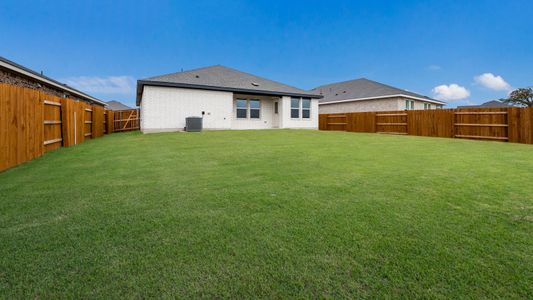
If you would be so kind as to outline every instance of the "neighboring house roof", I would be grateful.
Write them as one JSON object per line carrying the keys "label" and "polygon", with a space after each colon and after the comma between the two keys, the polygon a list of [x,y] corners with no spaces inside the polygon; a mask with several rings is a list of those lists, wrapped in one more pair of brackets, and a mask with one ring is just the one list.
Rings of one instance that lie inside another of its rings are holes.
{"label": "neighboring house roof", "polygon": [[225,91],[260,94],[267,95],[294,96],[299,97],[322,98],[321,95],[260,77],[220,65],[208,67],[147,78],[137,81],[137,105],[139,105],[141,98],[144,85],[155,86],[164,86]]}
{"label": "neighboring house roof", "polygon": [[0,56],[0,67],[7,69],[16,73],[33,79],[47,85],[51,86],[60,90],[77,96],[90,102],[95,102],[105,106],[106,104],[104,101],[100,100],[62,83],[41,74],[18,64]]}
{"label": "neighboring house roof", "polygon": [[513,107],[512,105],[495,100],[492,100],[479,105],[461,106],[456,107],[458,108],[502,108]]}
{"label": "neighboring house roof", "polygon": [[127,110],[134,109],[128,106],[123,104],[123,103],[116,101],[108,101],[107,103],[108,107],[107,108],[112,110],[114,111],[123,110]]}
{"label": "neighboring house roof", "polygon": [[370,100],[374,100],[383,98],[398,97],[405,97],[440,104],[446,104],[444,102],[437,100],[418,94],[397,88],[364,78],[359,79],[335,83],[320,86],[313,89],[311,91],[322,95],[325,97],[319,101],[319,104],[324,104],[355,101]]}

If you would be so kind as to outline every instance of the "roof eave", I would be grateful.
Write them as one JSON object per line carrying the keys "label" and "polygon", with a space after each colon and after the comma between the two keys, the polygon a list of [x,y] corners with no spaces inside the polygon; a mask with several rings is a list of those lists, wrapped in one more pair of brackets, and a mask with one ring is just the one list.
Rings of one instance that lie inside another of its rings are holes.
{"label": "roof eave", "polygon": [[137,94],[136,101],[137,107],[140,103],[142,98],[143,89],[145,85],[151,86],[174,87],[178,88],[201,89],[206,90],[221,91],[243,93],[251,93],[263,95],[289,96],[298,97],[305,97],[309,98],[320,99],[324,97],[322,95],[306,93],[293,93],[274,91],[270,91],[251,89],[245,89],[225,87],[202,85],[191,84],[183,83],[173,83],[157,81],[137,80]]}
{"label": "roof eave", "polygon": [[104,106],[107,106],[107,103],[84,93],[45,76],[41,75],[34,71],[22,66],[0,56],[0,67],[7,69],[22,75],[36,80],[42,83],[59,89],[77,96],[86,100],[90,102],[95,102]]}
{"label": "roof eave", "polygon": [[441,101],[429,98],[417,97],[409,95],[403,94],[395,94],[391,95],[388,95],[373,97],[358,98],[348,99],[336,100],[325,102],[319,103],[319,105],[323,105],[339,103],[348,102],[360,101],[377,100],[389,98],[401,97],[428,102],[429,102],[441,105],[446,105],[446,102]]}

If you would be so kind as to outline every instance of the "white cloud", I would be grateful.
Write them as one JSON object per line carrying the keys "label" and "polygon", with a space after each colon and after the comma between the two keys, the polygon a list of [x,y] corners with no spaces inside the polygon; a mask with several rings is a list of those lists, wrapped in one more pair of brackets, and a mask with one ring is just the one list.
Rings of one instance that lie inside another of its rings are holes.
{"label": "white cloud", "polygon": [[470,92],[464,87],[457,84],[451,84],[449,85],[440,85],[436,87],[432,90],[435,98],[439,100],[445,100],[452,101],[464,99],[470,96]]}
{"label": "white cloud", "polygon": [[485,73],[474,77],[475,82],[489,89],[497,91],[510,91],[511,87],[501,76],[497,76],[491,73]]}
{"label": "white cloud", "polygon": [[438,71],[442,69],[441,66],[437,65],[429,65],[428,68],[429,70],[434,71]]}
{"label": "white cloud", "polygon": [[88,93],[117,94],[134,94],[136,87],[136,83],[134,78],[130,76],[110,76],[106,77],[92,76],[81,76],[79,77],[73,77],[62,79],[61,81],[72,87]]}

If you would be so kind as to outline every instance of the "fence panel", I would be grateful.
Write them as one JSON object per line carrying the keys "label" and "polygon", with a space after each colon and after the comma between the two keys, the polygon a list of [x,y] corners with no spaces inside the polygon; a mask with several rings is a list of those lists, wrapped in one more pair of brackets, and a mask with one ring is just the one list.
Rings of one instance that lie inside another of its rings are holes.
{"label": "fence panel", "polygon": [[526,143],[533,144],[533,107],[531,108],[522,109],[520,110],[519,119],[519,139],[521,143]]}
{"label": "fence panel", "polygon": [[84,130],[83,128],[84,135],[84,139],[91,139],[92,137],[92,130],[93,126],[92,123],[93,118],[92,117],[93,113],[92,106],[87,104],[83,103],[84,119]]}
{"label": "fence panel", "polygon": [[39,91],[24,88],[5,84],[0,84],[0,171],[32,159],[43,155],[43,106]]}
{"label": "fence panel", "polygon": [[478,109],[458,109],[455,111],[454,132],[454,137],[459,138],[485,139],[494,140],[508,140],[508,113],[506,108],[497,108],[493,109],[483,108]]}
{"label": "fence panel", "polygon": [[43,93],[44,103],[44,116],[43,120],[44,132],[44,139],[43,143],[45,152],[49,151],[54,150],[62,146],[62,114],[61,107],[62,109],[61,98],[55,97],[56,96],[47,95]]}
{"label": "fence panel", "polygon": [[106,110],[106,114],[105,118],[106,118],[105,124],[106,128],[106,133],[109,134],[113,133],[114,131],[114,114],[112,110]]}
{"label": "fence panel", "polygon": [[327,127],[327,120],[328,114],[319,114],[319,130],[328,130]]}
{"label": "fence panel", "polygon": [[408,123],[407,127],[409,136],[410,135],[440,137],[445,137],[452,138],[454,134],[454,110],[446,109],[440,109],[438,110],[413,110],[407,111],[408,118],[407,116]]}
{"label": "fence panel", "polygon": [[[447,109],[369,112],[360,112],[341,114],[323,114],[319,116],[319,129],[324,130],[341,130],[357,132],[373,132],[393,134],[404,134],[424,136],[506,141],[533,144],[533,108],[471,108],[469,109]],[[341,120],[341,115],[346,116],[342,124],[337,120]]]}
{"label": "fence panel", "polygon": [[[0,83],[0,171],[7,169],[42,155],[47,151],[51,151],[60,147],[78,144],[84,141],[84,130],[86,130],[86,108],[92,108],[89,104],[66,98],[61,98],[32,89]],[[100,113],[101,123],[100,129],[96,126],[95,132],[98,137],[103,130],[103,107],[97,107],[95,117]],[[92,112],[89,116],[92,122]],[[91,133],[92,128],[88,127]]]}
{"label": "fence panel", "polygon": [[61,109],[62,113],[62,124],[63,142],[63,146],[71,146],[77,144],[76,127],[76,116],[77,102],[67,98],[63,98],[61,101],[62,105]]}
{"label": "fence panel", "polygon": [[85,133],[87,125],[85,123],[85,108],[89,108],[92,107],[84,102],[80,102],[70,99],[62,99],[62,103],[63,133],[63,146],[69,146],[76,145],[82,143],[85,139]]}
{"label": "fence panel", "polygon": [[509,108],[507,111],[507,123],[508,125],[507,129],[508,141],[516,143],[520,142],[520,109],[518,108]]}
{"label": "fence panel", "polygon": [[92,136],[93,138],[97,138],[103,136],[104,134],[104,113],[105,109],[101,106],[97,105],[92,105]]}
{"label": "fence panel", "polygon": [[407,134],[407,124],[408,126],[407,117],[407,113],[404,111],[384,111],[382,112],[376,112],[375,117],[376,115],[376,133],[403,134]]}
{"label": "fence panel", "polygon": [[356,132],[363,132],[376,133],[376,112],[358,112],[356,113],[347,113],[347,131]]}

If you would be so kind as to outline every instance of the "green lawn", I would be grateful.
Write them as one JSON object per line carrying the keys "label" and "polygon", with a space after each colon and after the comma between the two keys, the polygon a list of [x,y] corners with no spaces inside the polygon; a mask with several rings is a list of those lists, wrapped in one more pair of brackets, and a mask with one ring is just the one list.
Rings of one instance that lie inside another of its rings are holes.
{"label": "green lawn", "polygon": [[345,297],[372,298],[533,298],[533,145],[416,137],[294,130],[151,134],[127,133],[112,135],[71,148],[63,148],[0,174],[0,298],[102,298],[181,297],[230,298]]}

